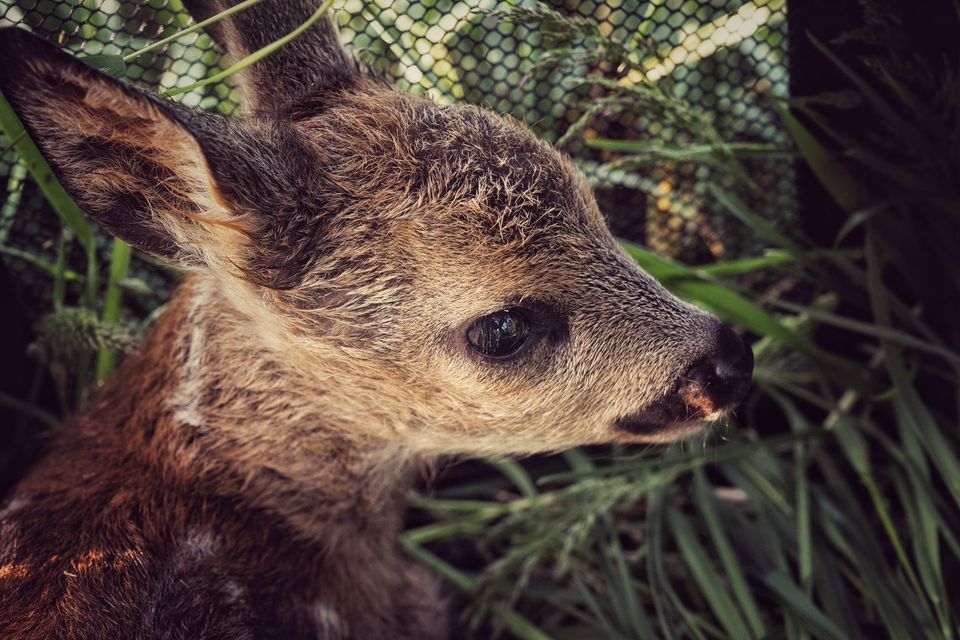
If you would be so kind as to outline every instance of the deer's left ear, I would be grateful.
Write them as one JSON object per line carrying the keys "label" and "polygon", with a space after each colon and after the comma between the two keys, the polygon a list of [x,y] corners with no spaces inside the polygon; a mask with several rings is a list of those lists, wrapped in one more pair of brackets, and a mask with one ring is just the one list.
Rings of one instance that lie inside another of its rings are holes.
{"label": "deer's left ear", "polygon": [[259,221],[252,204],[259,185],[251,184],[251,176],[269,175],[279,164],[270,143],[259,138],[237,121],[185,108],[129,86],[107,76],[23,30],[10,28],[0,31],[0,87],[71,196],[103,228],[141,250],[185,267],[232,268],[250,235],[256,233]]}

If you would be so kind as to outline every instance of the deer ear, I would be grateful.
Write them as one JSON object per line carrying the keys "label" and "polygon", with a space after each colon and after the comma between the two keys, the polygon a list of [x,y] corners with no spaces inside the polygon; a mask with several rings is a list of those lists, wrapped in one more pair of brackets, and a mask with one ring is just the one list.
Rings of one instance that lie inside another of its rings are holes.
{"label": "deer ear", "polygon": [[[300,98],[351,87],[361,75],[358,65],[340,44],[337,30],[331,17],[332,9],[302,33],[265,59],[254,64],[240,73],[243,93],[249,109],[255,112],[283,112],[297,103]],[[238,60],[289,34],[310,19],[321,5],[320,0],[266,0],[235,13],[209,26],[207,30],[228,57]],[[239,0],[185,0],[184,4],[197,21],[205,20],[237,4]]]}
{"label": "deer ear", "polygon": [[243,209],[228,183],[218,179],[211,167],[227,167],[220,174],[242,171],[234,162],[247,163],[258,154],[241,154],[233,140],[242,140],[234,124],[216,115],[192,111],[116,81],[21,29],[10,28],[0,31],[0,89],[18,114],[70,195],[101,227],[143,251],[186,267],[213,266],[235,261],[235,254],[255,225],[255,217]]}

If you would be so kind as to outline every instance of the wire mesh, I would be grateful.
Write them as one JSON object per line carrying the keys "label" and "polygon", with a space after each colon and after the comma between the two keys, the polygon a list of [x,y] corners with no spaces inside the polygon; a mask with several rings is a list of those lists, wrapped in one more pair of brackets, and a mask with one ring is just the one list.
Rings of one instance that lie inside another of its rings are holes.
{"label": "wire mesh", "polygon": [[[546,140],[557,141],[582,114],[590,93],[569,90],[564,72],[538,73],[537,63],[544,51],[544,37],[537,29],[490,14],[509,5],[491,0],[346,0],[335,13],[343,41],[363,61],[394,78],[402,88],[443,102],[475,102],[524,121]],[[669,82],[670,92],[708,116],[722,140],[786,146],[786,139],[771,102],[788,94],[786,0],[605,0],[601,2],[555,1],[549,5],[563,14],[595,20],[602,34],[616,42],[638,34],[649,42],[654,53],[645,69],[646,80]],[[732,224],[704,189],[707,184],[729,181],[707,163],[662,161],[641,170],[608,168],[617,153],[589,148],[583,141],[598,138],[684,140],[682,133],[657,120],[597,118],[565,149],[584,167],[615,233],[644,243],[667,255],[695,262],[723,259],[759,249],[750,231]],[[140,56],[138,51],[193,24],[179,0],[0,0],[0,25],[23,26],[81,56],[125,56],[124,78],[159,92],[186,87],[222,70],[220,53],[208,35],[197,31]],[[36,259],[53,262],[60,226],[6,141],[0,141],[6,150],[0,158],[0,245],[4,262],[33,308],[42,312],[49,281]],[[791,162],[786,159],[744,159],[743,164],[755,185],[746,191],[749,206],[780,226],[789,229],[796,209]],[[233,115],[240,103],[236,87],[228,81],[192,89],[176,97],[186,105]],[[136,258],[131,272],[146,284],[141,297],[132,299],[145,313],[164,298],[171,277],[143,256]],[[82,270],[83,256],[76,247],[68,260]]]}

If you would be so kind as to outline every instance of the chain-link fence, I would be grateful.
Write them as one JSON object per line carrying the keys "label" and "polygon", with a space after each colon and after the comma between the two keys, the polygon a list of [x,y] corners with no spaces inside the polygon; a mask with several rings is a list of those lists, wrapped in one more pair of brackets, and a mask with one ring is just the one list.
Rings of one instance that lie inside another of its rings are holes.
{"label": "chain-link fence", "polygon": [[[787,143],[771,102],[788,94],[785,0],[615,0],[576,2],[567,0],[549,4],[558,14],[589,19],[611,44],[638,38],[648,45],[649,58],[640,62],[642,77],[629,73],[615,79],[621,85],[644,82],[663,84],[670,97],[682,99],[708,119],[720,140],[756,147],[757,153],[737,160],[750,184],[743,191],[751,208],[786,227],[791,223],[795,207],[791,161],[776,157],[775,149]],[[361,60],[393,77],[402,88],[440,101],[477,103],[527,122],[541,137],[556,142],[584,113],[594,95],[589,87],[570,90],[570,74],[599,75],[612,71],[600,63],[565,70],[539,68],[548,40],[537,26],[510,19],[513,4],[486,0],[347,0],[336,10],[342,38]],[[753,238],[721,213],[705,186],[735,179],[699,158],[695,140],[670,124],[633,114],[629,117],[600,113],[563,147],[577,159],[597,188],[598,198],[616,233],[645,243],[666,254],[694,262],[721,259],[756,249]],[[208,35],[197,31],[146,52],[140,50],[193,24],[179,0],[0,0],[0,25],[22,25],[80,56],[112,56],[113,72],[158,92],[187,87],[222,70],[219,52]],[[60,226],[6,141],[0,141],[5,152],[0,157],[0,246],[5,264],[37,313],[43,310],[48,279],[42,266],[55,260]],[[144,286],[133,287],[129,302],[141,316],[165,297],[168,278],[158,266],[137,256],[132,272]],[[238,108],[237,90],[229,81],[191,89],[175,97],[188,105],[230,114]],[[601,138],[662,141],[654,160],[638,166],[609,164],[620,152],[588,143]],[[75,248],[77,265],[84,264],[79,248]]]}

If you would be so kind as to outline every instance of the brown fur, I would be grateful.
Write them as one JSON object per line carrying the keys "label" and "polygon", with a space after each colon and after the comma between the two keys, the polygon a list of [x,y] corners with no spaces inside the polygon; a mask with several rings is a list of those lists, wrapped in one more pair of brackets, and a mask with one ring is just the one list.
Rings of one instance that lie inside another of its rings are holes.
{"label": "brown fur", "polygon": [[[195,301],[206,283],[196,278],[185,285],[137,355],[128,359],[90,406],[65,429],[41,464],[19,485],[0,527],[0,638],[439,638],[444,616],[431,579],[405,564],[395,548],[403,498],[412,472],[406,456],[389,454],[390,444],[328,428],[311,409],[310,389],[278,396],[282,365],[260,357],[242,372],[235,367],[241,323]],[[194,357],[204,357],[203,409],[192,417],[176,396]],[[309,441],[309,448],[293,448],[297,441]],[[290,422],[278,426],[278,414]]]}
{"label": "brown fur", "polygon": [[[444,107],[403,94],[360,71],[339,48],[331,23],[321,22],[290,49],[245,75],[249,114],[233,120],[187,110],[121,85],[17,31],[0,38],[18,53],[0,72],[0,84],[71,193],[100,224],[138,248],[195,270],[141,348],[53,440],[49,454],[11,494],[0,517],[0,638],[444,638],[446,617],[432,579],[405,563],[397,547],[403,501],[417,463],[445,454],[527,453],[601,442],[664,442],[699,430],[702,418],[717,415],[735,398],[686,382],[684,376],[717,349],[718,321],[671,296],[628,258],[609,234],[584,179],[571,163],[518,124],[474,107]],[[492,363],[471,350],[463,336],[477,317],[518,306],[536,320],[538,339],[522,357]],[[215,29],[214,34],[234,57],[254,50],[300,23],[314,8],[297,0],[276,9],[266,2]],[[194,2],[198,19],[218,12],[221,4]]]}

